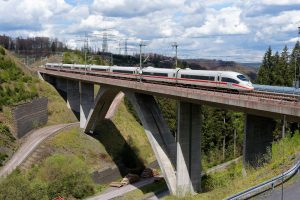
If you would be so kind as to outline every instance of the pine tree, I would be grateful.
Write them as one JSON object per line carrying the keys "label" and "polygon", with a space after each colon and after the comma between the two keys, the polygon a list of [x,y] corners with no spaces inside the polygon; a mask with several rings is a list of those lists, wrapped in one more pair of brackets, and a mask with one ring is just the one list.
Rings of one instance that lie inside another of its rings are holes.
{"label": "pine tree", "polygon": [[272,61],[272,51],[271,47],[269,47],[264,56],[262,64],[259,69],[257,79],[257,83],[260,84],[269,85],[271,82],[271,72],[273,64]]}
{"label": "pine tree", "polygon": [[271,76],[271,80],[270,84],[272,85],[276,85],[281,86],[279,85],[284,85],[283,68],[284,63],[283,62],[281,57],[280,57],[278,52],[276,52],[272,59],[273,61],[272,71]]}
{"label": "pine tree", "polygon": [[291,55],[291,59],[289,67],[289,71],[288,69],[290,76],[290,85],[291,87],[293,82],[295,79],[295,75],[298,75],[299,73],[300,57],[300,45],[298,40],[294,47]]}
{"label": "pine tree", "polygon": [[289,69],[289,54],[287,46],[285,45],[284,49],[282,51],[280,59],[280,63],[279,63],[281,67],[280,67],[282,72],[281,75],[283,80],[283,84],[281,85],[287,86],[291,86],[292,84],[291,79],[292,81],[292,74],[290,74]]}

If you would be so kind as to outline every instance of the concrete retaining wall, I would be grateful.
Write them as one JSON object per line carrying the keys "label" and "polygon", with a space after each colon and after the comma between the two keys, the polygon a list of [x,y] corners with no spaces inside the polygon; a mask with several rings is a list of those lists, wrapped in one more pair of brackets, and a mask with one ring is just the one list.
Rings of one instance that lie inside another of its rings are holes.
{"label": "concrete retaining wall", "polygon": [[14,119],[15,133],[16,138],[20,138],[27,134],[29,131],[33,129],[43,125],[47,123],[48,119],[48,99],[45,97],[41,98],[32,100],[30,103],[25,103],[15,107],[12,111],[13,121]]}

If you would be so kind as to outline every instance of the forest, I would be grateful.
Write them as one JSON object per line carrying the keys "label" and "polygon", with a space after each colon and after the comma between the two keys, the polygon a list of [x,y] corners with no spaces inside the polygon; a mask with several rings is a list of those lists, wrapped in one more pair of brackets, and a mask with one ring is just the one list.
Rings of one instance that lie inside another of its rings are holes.
{"label": "forest", "polygon": [[13,51],[19,54],[28,55],[35,55],[36,57],[45,56],[49,55],[50,53],[57,52],[61,52],[66,49],[65,45],[60,41],[56,38],[52,39],[48,37],[30,37],[24,38],[20,37],[14,38],[4,35],[0,35],[0,45],[6,49],[9,50]]}

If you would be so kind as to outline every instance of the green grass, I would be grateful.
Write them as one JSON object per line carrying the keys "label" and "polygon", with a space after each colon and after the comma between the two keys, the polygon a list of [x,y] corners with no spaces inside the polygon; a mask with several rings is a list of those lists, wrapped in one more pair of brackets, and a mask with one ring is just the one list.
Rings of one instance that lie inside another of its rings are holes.
{"label": "green grass", "polygon": [[[128,110],[124,103],[124,101],[120,104],[115,116],[114,116],[112,121],[118,130],[122,135],[123,137],[127,142],[135,151],[139,157],[143,159],[146,164],[151,162],[155,160],[155,156],[154,155],[147,137],[142,126],[137,122],[133,116]],[[111,141],[111,144],[114,145],[114,141]]]}
{"label": "green grass", "polygon": [[[273,143],[271,154],[272,154],[272,158],[270,162],[265,164],[261,167],[254,169],[249,168],[245,171],[247,172],[245,176],[242,175],[242,160],[238,163],[233,165],[227,170],[222,172],[218,172],[207,176],[202,179],[202,186],[203,192],[194,196],[187,197],[182,199],[222,199],[226,197],[251,187],[280,174],[284,171],[288,170],[295,162],[297,157],[297,154],[300,150],[300,136],[298,132],[293,136],[288,136],[281,141]],[[181,199],[173,196],[169,196],[164,199]],[[284,154],[282,153],[284,148]]]}
{"label": "green grass", "polygon": [[83,133],[83,130],[77,127],[76,127],[63,131],[55,136],[47,140],[44,145],[51,149],[54,152],[66,155],[73,155],[78,157],[84,162],[86,166],[88,166],[90,172],[97,170],[102,168],[105,163],[103,161],[111,162],[111,159],[105,150],[104,146],[97,140]]}
{"label": "green grass", "polygon": [[54,154],[46,159],[40,164],[34,167],[26,173],[21,173],[20,170],[16,170],[6,178],[0,180],[0,199],[30,199],[34,200],[47,199],[52,199],[60,196],[66,199],[82,199],[104,189],[94,184],[88,171],[87,167],[81,159],[73,155]]}

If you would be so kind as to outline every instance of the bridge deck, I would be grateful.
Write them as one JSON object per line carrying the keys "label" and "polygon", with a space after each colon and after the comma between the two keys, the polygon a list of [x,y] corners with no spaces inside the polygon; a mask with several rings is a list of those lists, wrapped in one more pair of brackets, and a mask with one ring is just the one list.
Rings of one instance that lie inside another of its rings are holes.
{"label": "bridge deck", "polygon": [[121,90],[130,90],[141,93],[149,94],[157,96],[161,96],[178,100],[199,104],[206,105],[243,112],[251,114],[275,118],[281,118],[285,114],[288,121],[295,121],[300,122],[300,105],[299,101],[288,101],[280,98],[280,94],[271,96],[267,94],[265,95],[253,95],[245,93],[235,94],[228,93],[217,91],[211,91],[173,86],[150,83],[105,77],[66,72],[49,70],[41,68],[39,71],[40,73],[63,78],[87,82],[119,88]]}

